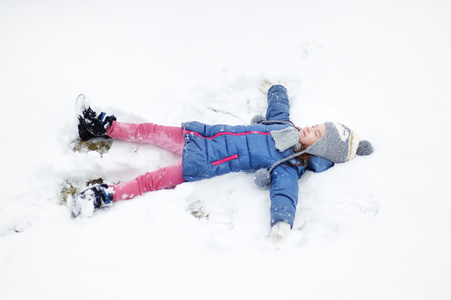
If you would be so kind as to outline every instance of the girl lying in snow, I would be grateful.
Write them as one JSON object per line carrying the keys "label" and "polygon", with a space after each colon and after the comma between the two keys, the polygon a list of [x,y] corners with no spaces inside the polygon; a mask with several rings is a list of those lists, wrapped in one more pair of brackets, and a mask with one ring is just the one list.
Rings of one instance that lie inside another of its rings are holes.
{"label": "girl lying in snow", "polygon": [[273,85],[266,80],[262,85],[262,90],[267,94],[268,106],[266,117],[260,116],[254,117],[251,125],[208,125],[193,121],[185,123],[180,127],[169,127],[150,123],[138,124],[117,122],[115,117],[102,113],[98,116],[90,107],[84,108],[79,118],[79,136],[83,140],[99,137],[135,142],[151,143],[180,155],[180,159],[175,164],[140,176],[130,181],[110,186],[105,184],[94,186],[78,194],[73,198],[72,209],[75,216],[89,216],[96,209],[112,205],[116,201],[127,200],[147,192],[173,187],[187,181],[195,181],[233,172],[255,172],[255,183],[261,187],[270,187],[272,237],[277,240],[285,236],[293,225],[298,197],[298,180],[306,170],[321,172],[331,168],[334,164],[349,161],[357,155],[370,155],[373,150],[369,141],[360,141],[357,134],[342,124],[329,122],[311,127],[295,128],[289,117],[289,102],[286,88],[282,85]]}

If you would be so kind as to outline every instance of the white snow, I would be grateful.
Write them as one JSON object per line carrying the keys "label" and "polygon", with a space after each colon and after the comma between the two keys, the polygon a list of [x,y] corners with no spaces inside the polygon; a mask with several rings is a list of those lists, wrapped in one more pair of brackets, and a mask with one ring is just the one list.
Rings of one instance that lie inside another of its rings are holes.
{"label": "white snow", "polygon": [[[448,187],[451,139],[448,129],[451,71],[451,2],[443,0],[383,1],[336,0],[302,1],[149,1],[139,0],[117,1],[22,1],[4,0],[0,4],[1,160],[0,184],[0,299],[349,299],[450,299],[451,295],[451,195]],[[342,122],[373,143],[375,154],[341,164],[321,174],[306,174],[300,181],[300,199],[294,229],[285,242],[274,245],[269,238],[269,193],[254,186],[251,174],[231,174],[148,194],[98,212],[91,218],[73,220],[67,207],[59,204],[58,194],[65,180],[81,181],[101,177],[117,183],[174,162],[178,157],[152,146],[114,142],[112,149],[102,157],[97,153],[72,153],[70,145],[77,135],[74,102],[80,92],[89,95],[95,110],[115,114],[120,121],[151,122],[177,126],[183,121],[196,120],[208,123],[248,124],[253,115],[266,112],[266,101],[257,86],[265,78],[286,80],[292,106],[292,120],[300,126],[331,121]],[[191,213],[194,208],[209,216],[197,220]]]}

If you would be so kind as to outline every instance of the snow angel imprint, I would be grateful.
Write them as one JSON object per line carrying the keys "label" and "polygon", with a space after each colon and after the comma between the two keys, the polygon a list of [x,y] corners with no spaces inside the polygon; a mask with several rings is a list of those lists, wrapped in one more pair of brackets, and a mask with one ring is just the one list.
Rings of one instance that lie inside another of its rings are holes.
{"label": "snow angel imprint", "polygon": [[96,185],[74,196],[71,207],[75,216],[89,216],[96,209],[112,205],[115,201],[127,200],[148,192],[173,187],[184,182],[201,180],[233,172],[255,172],[255,183],[262,188],[268,187],[271,201],[271,215],[272,237],[278,239],[287,235],[293,225],[298,198],[298,179],[307,171],[322,172],[332,167],[336,163],[342,163],[352,159],[357,155],[369,155],[373,150],[369,142],[360,140],[357,133],[340,123],[328,122],[310,127],[296,128],[290,120],[289,101],[286,88],[282,85],[273,85],[267,81],[262,84],[262,90],[267,94],[268,108],[265,117],[257,116],[252,119],[251,125],[209,125],[194,121],[182,123],[181,127],[170,127],[150,123],[138,124],[119,122],[114,115],[108,116],[103,112],[98,115],[89,107],[83,106],[80,112],[78,130],[81,139],[102,138],[153,144],[180,155],[180,159],[173,165],[151,172],[146,173],[132,180],[114,185]]}

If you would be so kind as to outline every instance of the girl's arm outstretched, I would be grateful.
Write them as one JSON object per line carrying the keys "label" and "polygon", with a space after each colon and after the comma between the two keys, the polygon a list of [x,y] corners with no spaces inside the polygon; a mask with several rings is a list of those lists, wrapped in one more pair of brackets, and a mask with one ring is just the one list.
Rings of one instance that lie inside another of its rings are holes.
{"label": "girl's arm outstretched", "polygon": [[280,85],[273,85],[268,91],[267,97],[268,101],[268,107],[266,115],[266,119],[269,121],[289,121],[290,117],[289,108],[290,110],[288,95],[287,90],[284,86]]}

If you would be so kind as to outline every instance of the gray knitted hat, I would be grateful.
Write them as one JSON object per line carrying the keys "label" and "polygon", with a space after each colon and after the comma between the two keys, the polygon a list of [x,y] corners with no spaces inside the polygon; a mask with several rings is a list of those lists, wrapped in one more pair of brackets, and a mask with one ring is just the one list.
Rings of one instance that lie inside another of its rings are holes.
{"label": "gray knitted hat", "polygon": [[312,145],[306,149],[306,153],[323,158],[335,163],[340,163],[348,161],[354,158],[356,154],[361,155],[368,155],[372,153],[373,149],[371,143],[365,140],[361,141],[356,133],[343,124],[332,122],[325,122],[327,129],[325,135]]}

